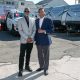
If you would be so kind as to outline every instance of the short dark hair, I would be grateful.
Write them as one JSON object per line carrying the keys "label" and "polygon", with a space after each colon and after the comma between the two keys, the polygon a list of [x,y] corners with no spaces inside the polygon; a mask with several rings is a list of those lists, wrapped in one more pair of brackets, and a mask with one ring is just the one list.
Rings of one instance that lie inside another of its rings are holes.
{"label": "short dark hair", "polygon": [[29,11],[31,10],[29,8],[25,8],[24,11],[24,12]]}
{"label": "short dark hair", "polygon": [[44,8],[39,8],[38,11],[39,14],[40,10],[44,10]]}

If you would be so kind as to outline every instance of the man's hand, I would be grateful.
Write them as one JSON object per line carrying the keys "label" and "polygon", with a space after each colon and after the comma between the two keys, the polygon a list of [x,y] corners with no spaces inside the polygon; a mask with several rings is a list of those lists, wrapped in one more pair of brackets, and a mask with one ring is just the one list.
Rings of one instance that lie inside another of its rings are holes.
{"label": "man's hand", "polygon": [[38,33],[45,33],[47,31],[40,29],[38,29]]}
{"label": "man's hand", "polygon": [[33,39],[32,38],[28,38],[27,41],[28,43],[32,43],[33,41]]}

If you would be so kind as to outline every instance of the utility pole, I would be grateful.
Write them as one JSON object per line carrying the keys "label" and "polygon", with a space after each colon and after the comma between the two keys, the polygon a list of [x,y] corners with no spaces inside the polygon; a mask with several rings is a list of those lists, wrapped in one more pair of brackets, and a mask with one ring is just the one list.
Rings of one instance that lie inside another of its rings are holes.
{"label": "utility pole", "polygon": [[80,3],[80,0],[78,0],[78,3]]}
{"label": "utility pole", "polygon": [[75,0],[75,5],[77,2],[77,0]]}
{"label": "utility pole", "polygon": [[80,0],[75,0],[75,4],[79,4],[80,2]]}

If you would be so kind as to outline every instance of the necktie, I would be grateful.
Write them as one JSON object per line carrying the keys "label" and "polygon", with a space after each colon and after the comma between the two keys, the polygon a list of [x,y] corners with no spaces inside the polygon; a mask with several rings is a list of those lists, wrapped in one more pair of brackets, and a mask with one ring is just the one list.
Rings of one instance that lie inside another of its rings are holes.
{"label": "necktie", "polygon": [[29,17],[27,16],[25,16],[25,19],[28,26],[29,28]]}

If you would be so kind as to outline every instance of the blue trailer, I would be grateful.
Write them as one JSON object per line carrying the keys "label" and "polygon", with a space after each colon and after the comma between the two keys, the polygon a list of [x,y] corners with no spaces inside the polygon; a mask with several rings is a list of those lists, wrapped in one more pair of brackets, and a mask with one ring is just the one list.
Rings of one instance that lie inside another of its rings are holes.
{"label": "blue trailer", "polygon": [[78,5],[70,5],[57,7],[53,8],[48,8],[50,9],[46,10],[47,14],[45,15],[49,15],[53,21],[55,30],[57,29],[58,30],[65,30],[69,32],[80,32],[80,25],[79,27],[80,23],[80,4],[76,4]]}
{"label": "blue trailer", "polygon": [[66,23],[68,33],[69,32],[80,32],[80,4],[76,4],[78,5],[74,5],[70,6],[70,7],[67,12],[66,20],[65,24]]}

